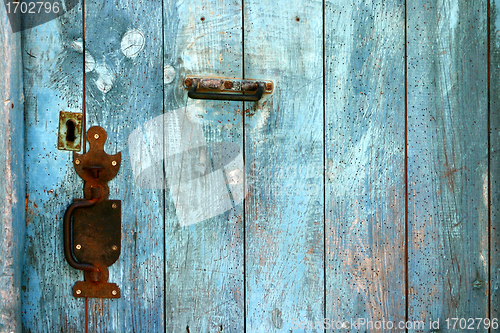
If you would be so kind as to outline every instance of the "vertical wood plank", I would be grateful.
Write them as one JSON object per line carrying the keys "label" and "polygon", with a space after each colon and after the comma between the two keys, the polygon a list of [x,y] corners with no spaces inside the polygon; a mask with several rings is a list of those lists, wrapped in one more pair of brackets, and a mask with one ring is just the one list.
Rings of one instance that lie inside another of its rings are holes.
{"label": "vertical wood plank", "polygon": [[76,8],[59,18],[29,30],[22,31],[22,37],[24,76],[26,143],[25,163],[26,167],[26,203],[27,215],[26,226],[27,230],[22,287],[22,300],[23,332],[45,332],[49,331],[80,332],[84,329],[84,303],[82,299],[75,299],[72,295],[72,287],[75,281],[82,278],[82,274],[76,271],[66,263],[63,252],[62,219],[65,211],[74,197],[82,197],[82,186],[75,176],[70,152],[57,150],[59,111],[81,112],[83,56],[73,42],[82,38],[82,15],[81,8]]}
{"label": "vertical wood plank", "polygon": [[[448,318],[485,318],[488,314],[488,204],[487,57],[487,1],[458,2],[445,0],[436,2],[421,0],[408,2],[407,22],[408,44],[408,161],[409,291],[409,320],[441,320],[441,329],[447,330],[444,321]],[[478,332],[487,331],[481,327]]]}
{"label": "vertical wood plank", "polygon": [[25,211],[24,134],[23,103],[23,93],[21,35],[12,33],[4,5],[0,5],[0,60],[0,111],[0,171],[3,176],[0,182],[0,311],[0,332],[21,332],[21,281],[23,249],[25,226]]}
{"label": "vertical wood plank", "polygon": [[[332,328],[349,327],[359,318],[374,321],[390,321],[398,323],[405,320],[405,162],[404,147],[405,143],[404,38],[404,2],[399,0],[391,1],[327,1],[325,18],[326,114],[326,236],[327,316],[332,322]],[[351,328],[352,332],[383,332],[383,329],[374,329],[360,322]]]}
{"label": "vertical wood plank", "polygon": [[[166,310],[167,332],[243,332],[244,295],[243,286],[243,206],[234,201],[234,208],[215,216],[182,222],[178,202],[184,202],[186,211],[198,209],[198,205],[208,206],[208,210],[223,203],[216,198],[218,187],[225,193],[226,183],[210,180],[202,188],[200,182],[187,186],[182,184],[182,178],[187,177],[192,161],[184,161],[175,166],[181,174],[174,174],[185,188],[185,192],[179,195],[167,190],[165,207],[166,271],[166,289],[167,299]],[[185,75],[194,75],[200,77],[242,77],[242,23],[241,0],[196,0],[191,2],[175,1],[164,1],[164,19],[165,113],[166,119],[178,108],[182,108],[186,118],[194,127],[184,125],[179,129],[188,141],[202,140],[206,142],[210,156],[207,165],[200,160],[200,179],[222,171],[210,165],[215,158],[211,148],[216,143],[231,144],[239,150],[242,162],[242,106],[240,102],[198,101],[187,99],[187,91],[183,85]],[[176,143],[177,137],[170,132],[176,125],[165,120],[165,150],[176,149],[184,143]],[[224,170],[228,182],[231,173],[244,171],[232,167]],[[197,197],[212,198],[211,204],[206,202],[195,203]],[[172,189],[175,179],[167,179],[167,188]],[[198,128],[199,133],[186,133],[192,128]],[[171,164],[165,163],[166,173],[170,173]]]}
{"label": "vertical wood plank", "polygon": [[[245,102],[245,146],[248,195],[245,208],[246,270],[246,332],[287,332],[294,328],[292,321],[322,320],[324,313],[324,286],[323,141],[323,10],[322,1],[280,1],[266,2],[246,0],[244,4],[244,32],[245,78],[274,79],[275,87],[273,95],[255,104]],[[323,332],[320,327],[309,332]]]}
{"label": "vertical wood plank", "polygon": [[[499,81],[500,75],[500,1],[490,1],[490,72],[489,80],[490,84],[489,100],[490,132],[490,195],[489,199],[491,204],[490,211],[491,217],[490,238],[491,245],[490,250],[490,319],[496,318],[500,320],[500,85]],[[499,328],[490,332],[500,332]]]}
{"label": "vertical wood plank", "polygon": [[147,121],[163,113],[162,70],[162,4],[158,1],[117,0],[113,1],[85,1],[85,59],[87,68],[85,76],[87,127],[99,125],[107,131],[106,151],[110,154],[122,151],[122,161],[119,173],[110,183],[110,199],[122,199],[122,245],[120,258],[110,269],[109,281],[120,285],[122,298],[118,299],[89,299],[89,330],[93,332],[164,332],[164,267],[163,206],[163,189],[148,189],[135,182],[132,171],[131,156],[127,141],[131,133]]}

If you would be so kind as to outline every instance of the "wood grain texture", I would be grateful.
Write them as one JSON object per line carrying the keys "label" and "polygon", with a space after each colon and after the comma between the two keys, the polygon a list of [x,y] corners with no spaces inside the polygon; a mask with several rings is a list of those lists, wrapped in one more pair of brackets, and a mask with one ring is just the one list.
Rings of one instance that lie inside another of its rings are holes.
{"label": "wood grain texture", "polygon": [[[244,33],[245,77],[275,80],[274,93],[256,104],[245,102],[245,146],[247,183],[249,192],[245,207],[246,271],[246,332],[289,332],[294,318],[301,321],[322,320],[324,313],[324,279],[323,150],[323,65],[322,56],[323,38],[322,1],[282,1],[266,2],[246,0],[244,4]],[[317,328],[307,332],[319,332],[324,330]]]}
{"label": "wood grain texture", "polygon": [[0,332],[21,332],[21,281],[23,248],[25,229],[25,211],[24,207],[25,189],[24,152],[23,90],[21,48],[21,35],[12,33],[4,6],[0,6],[0,60],[0,111],[0,171],[2,175],[2,181],[0,181],[0,317]]}
{"label": "wood grain texture", "polygon": [[[188,226],[182,226],[174,204],[180,200],[187,202],[190,209],[196,209],[194,201],[188,197],[215,196],[220,183],[209,181],[206,188],[191,186],[182,198],[175,197],[174,193],[167,191],[165,207],[166,271],[166,293],[167,297],[166,312],[167,332],[243,332],[244,319],[243,252],[243,204],[236,204],[234,208],[214,217],[198,221]],[[213,1],[199,0],[187,2],[164,0],[164,37],[165,45],[164,56],[165,68],[171,68],[176,73],[173,82],[165,76],[165,115],[180,107],[186,107],[187,117],[203,128],[202,138],[210,148],[215,143],[230,143],[242,151],[243,128],[242,123],[242,106],[240,102],[198,101],[187,99],[187,91],[183,85],[185,75],[194,75],[200,77],[242,77],[242,23],[241,0],[219,0]],[[165,123],[165,147],[176,147],[175,138],[168,132],[173,124]],[[211,173],[211,166],[203,168],[202,177]],[[183,163],[179,172],[186,172],[191,166]],[[210,156],[209,161],[214,158],[213,151],[209,148]],[[189,133],[188,137],[195,139],[196,133]]]}
{"label": "wood grain texture", "polygon": [[[464,2],[444,1],[433,2],[423,1],[410,1],[407,6],[408,58],[408,175],[409,277],[409,320],[440,320],[442,324],[446,318],[485,318],[488,314],[488,201],[487,60],[487,1]],[[479,328],[478,332],[487,331]]]}
{"label": "wood grain texture", "polygon": [[[72,297],[72,285],[84,275],[74,270],[66,263],[63,253],[62,219],[65,211],[73,198],[82,197],[82,186],[73,170],[71,152],[57,150],[59,111],[81,112],[81,99],[69,98],[75,95],[82,96],[82,78],[83,58],[80,53],[73,49],[64,33],[64,29],[74,29],[75,33],[70,40],[81,38],[82,26],[81,22],[82,14],[81,9],[75,9],[60,18],[23,32],[22,37],[24,76],[26,143],[25,159],[26,177],[26,224],[27,232],[24,256],[24,268],[22,284],[22,312],[23,332],[45,332],[49,331],[80,332],[84,329],[84,301]],[[64,83],[68,80],[75,80],[74,84],[68,85]],[[62,72],[63,67],[69,68],[72,72]],[[64,58],[72,64],[63,63]]]}
{"label": "wood grain texture", "polygon": [[[327,1],[325,18],[326,114],[326,234],[327,318],[333,321],[347,322],[343,328],[349,327],[351,319],[363,318],[374,321],[405,321],[405,162],[404,147],[405,143],[404,38],[404,1]],[[383,332],[360,324],[351,328],[351,332]]]}
{"label": "wood grain texture", "polygon": [[[490,253],[490,318],[500,318],[500,85],[499,81],[500,75],[500,1],[490,1],[490,78],[490,102],[489,106],[490,126],[490,194],[491,214],[490,241],[491,242]],[[490,332],[500,332],[500,328],[492,331]]]}
{"label": "wood grain texture", "polygon": [[122,200],[122,245],[120,258],[110,269],[109,281],[120,285],[122,298],[118,299],[89,299],[89,332],[164,332],[164,262],[163,211],[163,189],[147,189],[134,182],[127,140],[134,129],[142,126],[148,120],[163,113],[162,77],[162,19],[161,2],[119,0],[115,1],[85,1],[85,58],[87,70],[85,79],[87,128],[98,124],[106,130],[108,138],[104,149],[110,154],[122,151],[122,160],[119,173],[110,183],[110,199]]}

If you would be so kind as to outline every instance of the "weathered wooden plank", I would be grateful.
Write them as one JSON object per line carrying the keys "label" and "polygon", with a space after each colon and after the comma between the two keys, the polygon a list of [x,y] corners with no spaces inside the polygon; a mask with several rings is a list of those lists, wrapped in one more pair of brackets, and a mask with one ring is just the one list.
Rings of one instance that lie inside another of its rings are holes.
{"label": "weathered wooden plank", "polygon": [[[405,147],[404,34],[404,1],[326,1],[325,23],[326,109],[325,115],[326,129],[326,256],[327,316],[332,322],[332,328],[348,327],[358,319],[398,322],[405,320]],[[358,325],[351,327],[352,332],[382,332],[386,330],[371,328],[359,321]]]}
{"label": "weathered wooden plank", "polygon": [[82,197],[82,185],[75,175],[72,163],[71,152],[57,150],[57,144],[59,117],[59,111],[81,111],[83,57],[72,42],[81,38],[82,28],[82,13],[80,8],[74,10],[57,19],[22,33],[25,98],[26,150],[25,156],[26,180],[27,238],[26,239],[22,288],[22,299],[23,331],[32,332],[62,331],[67,332],[82,332],[84,325],[84,303],[82,299],[75,299],[72,295],[72,287],[75,282],[84,276],[70,267],[64,259],[63,249],[62,219],[65,210],[75,197]]}
{"label": "weathered wooden plank", "polygon": [[21,287],[22,257],[25,229],[25,211],[24,207],[25,189],[24,154],[23,87],[22,82],[21,36],[12,32],[4,5],[0,7],[0,60],[0,109],[0,171],[3,176],[0,182],[0,311],[0,332],[21,332]]}
{"label": "weathered wooden plank", "polygon": [[[458,2],[454,1],[409,1],[407,5],[408,99],[408,161],[409,305],[408,311],[410,320],[441,320],[441,329],[448,330],[444,321],[448,318],[485,318],[488,314],[488,178],[487,35],[487,1]],[[477,332],[485,332],[484,327]]]}
{"label": "weathered wooden plank", "polygon": [[[178,1],[164,1],[165,123],[164,135],[166,151],[180,151],[177,157],[170,157],[165,166],[168,190],[166,194],[165,214],[166,264],[166,310],[167,332],[244,332],[243,236],[242,199],[237,190],[243,179],[242,138],[242,106],[241,102],[201,101],[188,100],[183,84],[184,75],[227,77],[242,77],[242,22],[241,1],[237,0],[197,0],[188,2]],[[222,156],[224,162],[217,167],[214,146],[221,142],[232,156]],[[171,120],[172,111],[179,108],[185,113],[184,121],[177,125]],[[195,162],[199,181],[188,182]],[[203,156],[204,150],[195,150],[198,145],[209,146],[207,160]],[[201,207],[200,215],[194,214]]]}
{"label": "weathered wooden plank", "polygon": [[[267,2],[248,0],[244,2],[244,33],[245,77],[275,80],[276,85],[274,94],[256,104],[245,103],[245,146],[247,183],[249,192],[245,207],[246,271],[246,332],[263,332],[288,331],[293,328],[292,321],[322,320],[324,313],[324,286],[323,141],[323,38],[322,1],[280,1]],[[319,332],[324,330],[318,328],[307,332]]]}
{"label": "weathered wooden plank", "polygon": [[[489,198],[490,202],[491,225],[490,230],[490,240],[491,244],[490,251],[490,319],[496,318],[500,320],[500,84],[499,80],[500,76],[500,1],[496,0],[490,2],[490,75],[489,80],[490,84],[489,101],[490,133],[490,194]],[[500,332],[499,328],[490,332]]]}
{"label": "weathered wooden plank", "polygon": [[[146,1],[118,0],[114,1],[85,1],[85,58],[87,66],[85,81],[87,128],[98,124],[107,131],[108,136],[105,148],[108,153],[122,152],[122,163],[118,175],[110,183],[110,199],[122,199],[122,245],[120,258],[110,269],[109,281],[117,283],[121,289],[122,298],[115,300],[89,300],[89,330],[93,332],[164,332],[164,237],[161,231],[163,227],[163,189],[143,188],[142,184],[134,181],[130,146],[126,143],[133,130],[140,127],[148,120],[162,114],[163,104],[162,79],[162,19],[161,2]],[[146,148],[142,142],[131,142],[136,149]]]}

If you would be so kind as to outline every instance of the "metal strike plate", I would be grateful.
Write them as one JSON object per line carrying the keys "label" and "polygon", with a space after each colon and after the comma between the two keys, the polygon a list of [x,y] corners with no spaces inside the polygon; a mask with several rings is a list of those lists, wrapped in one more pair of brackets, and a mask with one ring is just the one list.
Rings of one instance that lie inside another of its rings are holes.
{"label": "metal strike plate", "polygon": [[91,207],[76,210],[73,215],[73,251],[76,258],[79,262],[91,263],[104,265],[108,267],[115,263],[120,256],[121,248],[121,200],[103,200]]}
{"label": "metal strike plate", "polygon": [[76,113],[70,112],[62,111],[60,112],[59,123],[58,146],[58,150],[77,151],[81,151],[82,120],[84,116],[80,113]]}

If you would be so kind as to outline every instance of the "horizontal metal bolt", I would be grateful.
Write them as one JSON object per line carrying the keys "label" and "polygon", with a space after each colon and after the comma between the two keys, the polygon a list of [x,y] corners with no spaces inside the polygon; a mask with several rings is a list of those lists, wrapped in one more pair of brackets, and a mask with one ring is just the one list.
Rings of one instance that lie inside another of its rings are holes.
{"label": "horizontal metal bolt", "polygon": [[115,245],[113,245],[112,248],[113,251],[115,251],[119,248]]}
{"label": "horizontal metal bolt", "polygon": [[117,162],[116,161],[112,161],[111,165],[112,163],[112,166],[116,166],[117,164]]}
{"label": "horizontal metal bolt", "polygon": [[80,295],[82,291],[78,289],[77,291],[76,289],[76,294]]}
{"label": "horizontal metal bolt", "polygon": [[75,162],[75,164],[79,165],[80,164],[80,160],[78,159],[76,159]]}
{"label": "horizontal metal bolt", "polygon": [[115,290],[113,290],[112,293],[112,295],[115,295],[113,296],[117,295],[117,291]]}
{"label": "horizontal metal bolt", "polygon": [[99,139],[99,134],[95,134],[94,137],[96,140]]}
{"label": "horizontal metal bolt", "polygon": [[75,246],[77,250],[80,250],[81,249],[81,245],[79,244],[78,244]]}
{"label": "horizontal metal bolt", "polygon": [[112,206],[113,209],[116,209],[117,208],[117,204],[115,203],[113,203]]}

